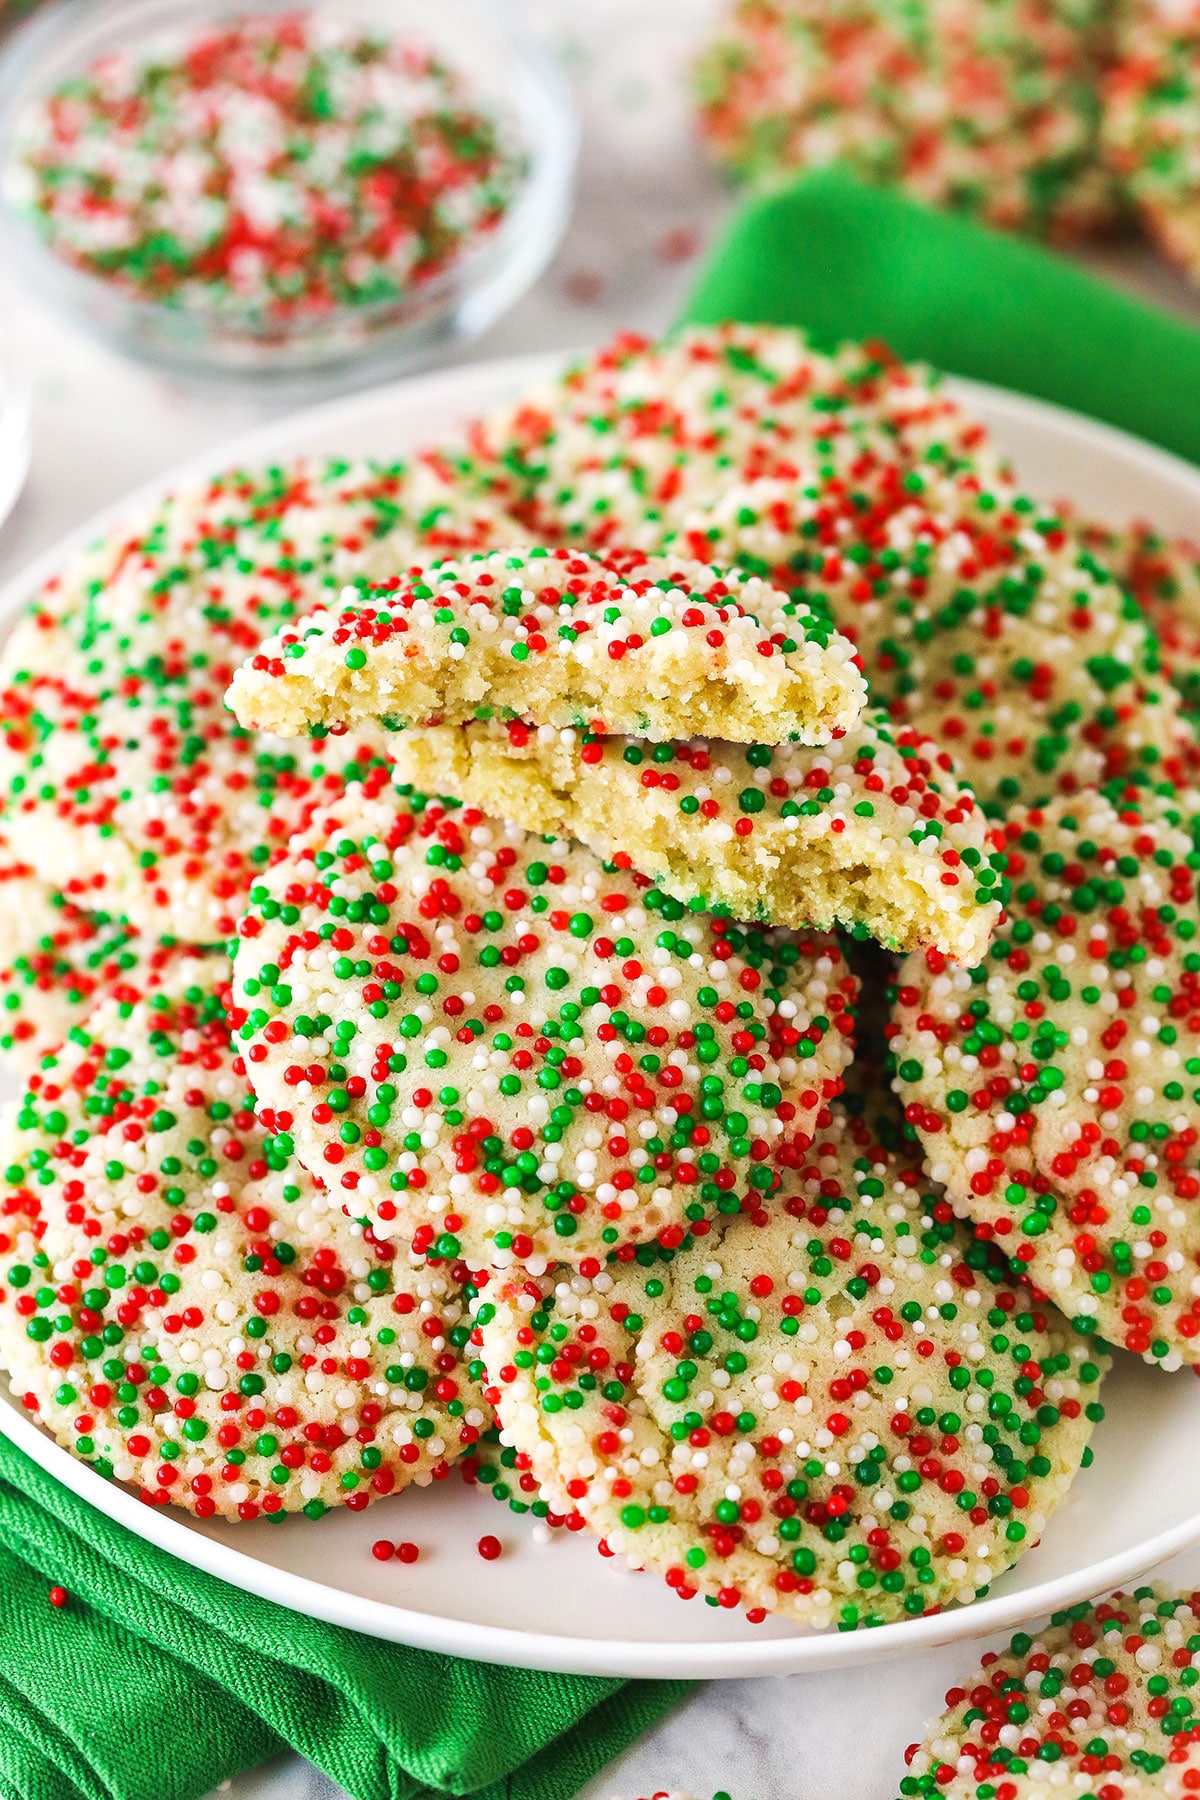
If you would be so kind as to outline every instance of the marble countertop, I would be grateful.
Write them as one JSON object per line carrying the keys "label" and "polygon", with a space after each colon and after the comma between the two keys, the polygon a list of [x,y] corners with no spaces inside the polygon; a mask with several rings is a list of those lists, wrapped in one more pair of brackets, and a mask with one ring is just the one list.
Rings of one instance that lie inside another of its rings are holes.
{"label": "marble countertop", "polygon": [[[584,6],[557,0],[518,0],[534,25],[558,50],[575,83],[585,124],[579,205],[559,256],[538,285],[498,326],[454,360],[595,343],[622,325],[658,331],[670,321],[730,204],[730,194],[696,149],[688,127],[680,73],[717,0],[595,0]],[[724,1787],[738,1800],[781,1800],[798,1793],[852,1800],[887,1800],[903,1772],[903,1752],[952,1681],[967,1673],[983,1645],[971,1645],[847,1673],[709,1684],[591,1785],[584,1800],[688,1787],[702,1797]],[[93,511],[164,468],[286,409],[288,401],[193,388],[135,367],[90,343],[21,292],[8,292],[0,270],[0,307],[16,359],[34,391],[34,456],[27,490],[0,535],[0,580]],[[1200,321],[1200,303],[1145,250],[1123,245],[1089,253],[1088,261],[1120,282]],[[299,1759],[290,1757],[240,1778],[225,1789],[238,1800],[338,1800],[334,1788]],[[1181,1581],[1200,1582],[1200,1552],[1172,1567]]]}
{"label": "marble countertop", "polygon": [[[940,1710],[943,1695],[953,1683],[971,1674],[984,1650],[1001,1645],[1004,1638],[959,1645],[910,1660],[902,1658],[845,1672],[707,1683],[583,1790],[578,1800],[631,1800],[663,1790],[687,1790],[703,1800],[722,1788],[735,1800],[891,1800],[903,1775],[905,1747],[920,1736],[924,1722]],[[232,1800],[344,1800],[340,1790],[295,1758],[290,1756],[240,1778],[220,1790]],[[1200,1578],[1199,1550],[1174,1560],[1159,1573],[1163,1582],[1191,1588]]]}

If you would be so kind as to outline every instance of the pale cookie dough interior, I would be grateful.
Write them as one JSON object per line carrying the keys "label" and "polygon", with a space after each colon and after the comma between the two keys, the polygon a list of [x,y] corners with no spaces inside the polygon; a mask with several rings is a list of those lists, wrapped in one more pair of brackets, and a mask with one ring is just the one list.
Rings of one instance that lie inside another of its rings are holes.
{"label": "pale cookie dough interior", "polygon": [[1001,911],[1004,858],[988,845],[988,824],[969,789],[959,785],[949,756],[914,731],[892,731],[884,714],[870,713],[830,747],[744,746],[700,738],[660,745],[529,726],[486,723],[401,734],[392,751],[399,776],[424,791],[451,795],[530,829],[578,838],[601,855],[647,874],[680,900],[787,927],[846,928],[902,950],[929,944],[968,964],[979,960]]}
{"label": "pale cookie dough interior", "polygon": [[850,644],[830,627],[826,614],[761,579],[682,560],[627,554],[605,561],[574,551],[503,551],[411,569],[389,588],[348,588],[341,600],[285,627],[237,672],[228,701],[243,724],[284,736],[378,722],[389,728],[521,715],[558,726],[589,725],[660,739],[702,730],[739,741],[822,743],[854,721],[867,693]]}

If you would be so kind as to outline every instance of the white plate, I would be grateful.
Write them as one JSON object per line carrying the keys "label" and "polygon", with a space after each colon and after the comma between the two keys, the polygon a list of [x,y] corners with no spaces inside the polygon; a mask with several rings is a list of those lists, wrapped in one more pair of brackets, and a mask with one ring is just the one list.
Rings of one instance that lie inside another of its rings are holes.
{"label": "white plate", "polygon": [[[1166,1376],[1122,1356],[1104,1394],[1109,1415],[1095,1435],[1096,1466],[1080,1478],[1038,1547],[972,1608],[856,1634],[801,1634],[774,1620],[756,1626],[698,1599],[684,1605],[662,1582],[597,1556],[593,1539],[560,1532],[548,1543],[535,1542],[527,1520],[456,1480],[312,1524],[305,1520],[232,1526],[149,1509],[56,1446],[5,1397],[0,1397],[0,1429],[79,1496],[177,1557],[284,1606],[385,1639],[499,1663],[601,1675],[699,1678],[780,1674],[870,1661],[1005,1629],[1144,1573],[1167,1556],[1200,1540],[1200,1384],[1189,1372]],[[69,548],[136,501],[221,464],[308,452],[394,456],[442,435],[464,416],[494,404],[555,364],[542,357],[482,365],[401,383],[306,412],[242,438],[157,482],[85,527],[0,593],[0,620],[9,616]],[[960,385],[1036,493],[1070,498],[1113,522],[1142,515],[1169,531],[1200,535],[1200,472],[1121,433],[1022,397],[966,383]],[[411,1539],[422,1549],[416,1564],[376,1563],[369,1548],[379,1536]],[[497,1562],[483,1562],[474,1546],[484,1533],[499,1536],[505,1552]]]}

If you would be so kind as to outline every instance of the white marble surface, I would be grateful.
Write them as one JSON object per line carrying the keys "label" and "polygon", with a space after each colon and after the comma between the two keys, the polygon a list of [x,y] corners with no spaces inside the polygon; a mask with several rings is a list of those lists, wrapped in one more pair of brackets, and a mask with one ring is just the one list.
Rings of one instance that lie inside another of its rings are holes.
{"label": "white marble surface", "polygon": [[[679,74],[715,0],[519,0],[535,24],[561,51],[577,85],[584,115],[585,147],[578,211],[559,258],[535,290],[465,358],[592,343],[623,324],[658,330],[669,321],[691,278],[696,257],[718,229],[730,199],[690,139]],[[902,1773],[902,1753],[951,1681],[967,1673],[978,1645],[842,1675],[710,1684],[593,1783],[584,1800],[686,1787],[703,1796],[724,1787],[738,1800],[786,1800],[799,1793],[849,1800],[887,1800]],[[285,403],[187,387],[136,368],[89,343],[24,295],[7,290],[0,269],[0,298],[16,358],[34,390],[35,445],[31,480],[16,512],[0,532],[0,579],[89,513],[168,465],[278,412]],[[1200,320],[1200,304],[1144,250],[1116,245],[1088,257],[1116,280]],[[292,1757],[230,1783],[235,1800],[337,1800],[336,1792],[318,1772]],[[1200,1554],[1175,1565],[1180,1581],[1200,1581]]]}

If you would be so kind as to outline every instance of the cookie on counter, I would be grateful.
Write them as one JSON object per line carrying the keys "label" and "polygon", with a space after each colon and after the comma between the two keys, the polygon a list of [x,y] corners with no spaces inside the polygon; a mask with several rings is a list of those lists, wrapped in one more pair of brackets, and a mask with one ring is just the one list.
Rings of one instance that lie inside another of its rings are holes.
{"label": "cookie on counter", "polygon": [[1045,1625],[1015,1633],[1005,1650],[986,1653],[976,1673],[946,1693],[946,1711],[907,1752],[908,1773],[899,1784],[899,1800],[997,1800],[1047,1800],[1061,1794],[1121,1796],[1123,1800],[1186,1800],[1200,1789],[1200,1724],[1196,1719],[1196,1686],[1200,1673],[1200,1594],[1176,1596],[1144,1586],[1055,1613]]}
{"label": "cookie on counter", "polygon": [[701,130],[718,160],[743,179],[766,184],[793,172],[840,162],[871,183],[900,186],[929,204],[953,208],[994,225],[1062,239],[1087,235],[1111,224],[1117,213],[1114,189],[1098,153],[1100,53],[1107,41],[1107,11],[1102,5],[1051,0],[835,0],[732,0],[697,62],[693,78]]}
{"label": "cookie on counter", "polygon": [[316,819],[254,883],[240,931],[233,990],[236,1032],[263,1120],[347,1207],[381,1234],[481,1267],[521,1263],[540,1272],[553,1261],[593,1267],[633,1245],[672,1250],[709,1229],[714,1219],[779,1188],[787,1167],[806,1152],[849,1058],[856,985],[833,938],[814,933],[775,932],[692,911],[630,871],[608,867],[583,846],[534,836],[479,813],[359,790]]}
{"label": "cookie on counter", "polygon": [[579,1511],[611,1552],[658,1573],[685,1597],[698,1592],[755,1617],[777,1612],[805,1626],[850,1628],[921,1615],[953,1601],[967,1602],[1036,1542],[1088,1453],[1105,1361],[1056,1312],[992,1277],[991,1253],[956,1226],[950,1208],[908,1162],[895,1162],[838,1108],[780,1194],[662,1265],[619,1264],[587,1275],[566,1270],[493,1274],[476,1303],[480,1343],[503,1441],[525,1454],[552,1507]]}
{"label": "cookie on counter", "polygon": [[1136,0],[1125,12],[1117,59],[1105,78],[1103,140],[1109,164],[1149,235],[1193,284],[1200,278],[1200,9],[1194,4],[1159,6],[1149,0]]}

